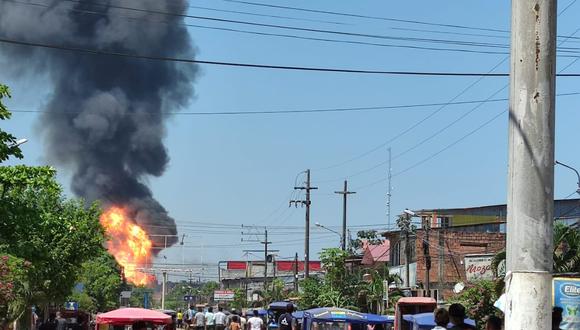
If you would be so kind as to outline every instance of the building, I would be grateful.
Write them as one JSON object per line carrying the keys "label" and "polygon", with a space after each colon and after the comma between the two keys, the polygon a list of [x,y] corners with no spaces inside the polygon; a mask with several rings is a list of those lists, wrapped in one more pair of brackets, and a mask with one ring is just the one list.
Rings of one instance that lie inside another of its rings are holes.
{"label": "building", "polygon": [[359,262],[362,266],[375,268],[383,266],[388,264],[390,257],[390,243],[387,239],[381,244],[373,245],[366,242],[363,243],[363,253],[362,260]]}
{"label": "building", "polygon": [[[390,272],[399,275],[404,282],[404,286],[425,288],[428,279],[430,289],[436,290],[440,298],[444,298],[450,295],[454,286],[458,283],[464,283],[482,279],[492,279],[494,270],[490,268],[493,256],[499,252],[505,249],[506,205],[493,205],[469,208],[437,209],[420,210],[414,211],[418,219],[415,223],[419,227],[414,234],[409,237],[409,283],[406,282],[407,272],[405,247],[406,243],[405,238],[400,231],[392,231],[382,234],[389,240],[391,248],[389,260]],[[571,225],[578,225],[580,221],[580,199],[555,200],[554,216],[556,221],[561,221]]]}
{"label": "building", "polygon": [[[259,261],[223,261],[218,263],[218,274],[220,285],[223,289],[229,289],[240,288],[245,290],[249,301],[257,300],[253,293],[263,290],[265,277],[264,270],[264,260]],[[304,262],[300,261],[296,262],[292,260],[276,260],[267,263],[267,274],[266,278],[268,282],[278,279],[283,281],[287,289],[293,289],[296,281],[304,276]],[[320,261],[309,261],[309,268],[310,275],[316,275],[322,273]]]}

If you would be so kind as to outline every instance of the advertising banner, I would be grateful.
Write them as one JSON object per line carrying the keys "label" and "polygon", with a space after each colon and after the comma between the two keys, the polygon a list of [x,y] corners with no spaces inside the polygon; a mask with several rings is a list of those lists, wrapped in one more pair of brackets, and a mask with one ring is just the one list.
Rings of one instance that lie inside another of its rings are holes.
{"label": "advertising banner", "polygon": [[554,307],[560,307],[563,309],[562,316],[563,321],[560,325],[560,329],[565,330],[580,330],[580,278],[553,278],[553,303]]}
{"label": "advertising banner", "polygon": [[215,291],[214,292],[214,300],[217,301],[233,301],[235,296],[235,295],[234,291],[228,290],[217,290]]}
{"label": "advertising banner", "polygon": [[493,279],[493,272],[491,266],[494,255],[469,255],[464,258],[466,276],[466,280],[469,282],[480,280],[489,280]]}

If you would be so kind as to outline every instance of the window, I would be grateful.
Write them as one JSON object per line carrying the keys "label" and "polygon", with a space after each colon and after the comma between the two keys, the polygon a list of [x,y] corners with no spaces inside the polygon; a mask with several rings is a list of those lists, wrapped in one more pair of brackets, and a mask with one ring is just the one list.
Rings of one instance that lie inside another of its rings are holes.
{"label": "window", "polygon": [[391,264],[392,266],[396,266],[400,265],[400,255],[401,251],[400,246],[400,242],[398,242],[391,246],[390,256]]}

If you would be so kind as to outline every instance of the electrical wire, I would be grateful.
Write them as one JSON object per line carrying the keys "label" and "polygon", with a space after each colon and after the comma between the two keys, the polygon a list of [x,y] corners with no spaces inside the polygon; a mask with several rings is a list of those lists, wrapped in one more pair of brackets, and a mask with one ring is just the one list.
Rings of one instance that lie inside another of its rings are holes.
{"label": "electrical wire", "polygon": [[363,15],[333,11],[319,10],[305,8],[285,6],[238,0],[221,0],[227,2],[244,4],[247,5],[282,9],[295,11],[316,13],[347,17],[360,18],[385,21],[423,25],[434,26],[450,28],[463,29],[485,31],[509,33],[509,30],[467,26],[463,25],[449,24],[437,23],[414,20],[410,20],[386,17]]}
{"label": "electrical wire", "polygon": [[[493,32],[510,33],[510,31],[505,29],[500,29],[470,26],[455,24],[449,24],[430,22],[415,20],[411,20],[376,16],[364,15],[334,11],[320,10],[305,8],[269,4],[240,0],[221,0],[226,2],[237,3],[253,6],[257,6],[289,10],[295,11],[315,13],[357,18],[386,21],[422,25],[450,28],[470,30],[486,31]],[[568,10],[571,6],[575,4],[577,0],[572,0],[569,4],[558,13],[558,17]]]}
{"label": "electrical wire", "polygon": [[[0,38],[0,43],[65,51],[89,54],[94,55],[102,55],[126,58],[168,62],[211,65],[235,67],[266,69],[272,69],[294,71],[327,72],[341,73],[360,74],[394,75],[417,76],[461,77],[477,76],[478,77],[506,77],[510,74],[503,73],[454,72],[402,71],[371,70],[318,67],[296,66],[261,64],[234,62],[199,60],[184,58],[158,56],[110,51],[100,50],[42,43],[17,40],[4,38]],[[580,77],[580,73],[571,73],[569,74],[560,74],[559,77]]]}
{"label": "electrical wire", "polygon": [[[489,51],[475,50],[456,48],[443,48],[419,46],[396,44],[389,44],[358,41],[312,37],[284,34],[243,30],[231,28],[206,26],[194,24],[176,23],[180,26],[192,27],[196,28],[222,31],[246,34],[264,36],[278,37],[295,39],[316,41],[332,43],[337,43],[372,46],[396,48],[401,48],[434,51],[445,51],[482,54],[508,54],[507,52]],[[77,9],[65,9],[59,8],[59,10],[66,10],[67,12],[88,14],[106,16],[108,13]],[[176,24],[165,21],[158,21],[147,19],[117,15],[132,21],[143,21],[151,23],[166,24]],[[18,1],[16,0],[2,0],[2,1],[25,5],[42,7],[47,8],[51,8],[51,6],[42,4]]]}
{"label": "electrical wire", "polygon": [[[309,28],[276,24],[270,24],[246,21],[220,18],[216,17],[201,16],[155,10],[108,4],[104,4],[81,0],[62,0],[69,2],[102,7],[106,9],[120,9],[129,11],[175,17],[210,21],[261,27],[307,32],[355,37],[360,37],[376,39],[423,42],[433,43],[448,44],[497,48],[509,48],[508,45],[485,43],[457,40],[435,39],[414,38],[372,34],[341,31]],[[16,0],[3,0],[10,2]]]}

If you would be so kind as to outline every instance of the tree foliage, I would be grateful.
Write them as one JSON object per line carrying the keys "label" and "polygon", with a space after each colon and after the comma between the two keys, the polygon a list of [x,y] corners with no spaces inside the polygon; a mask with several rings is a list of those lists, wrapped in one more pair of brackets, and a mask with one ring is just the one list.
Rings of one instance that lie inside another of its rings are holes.
{"label": "tree foliage", "polygon": [[[0,130],[0,162],[7,160],[9,156],[13,156],[18,158],[22,158],[22,154],[20,148],[17,146],[15,144],[17,140],[15,136],[1,129]],[[4,85],[0,84],[0,120],[5,120],[10,119],[11,115],[7,108],[3,103],[2,100],[11,96],[8,87]]]}
{"label": "tree foliage", "polygon": [[30,264],[28,261],[9,255],[4,254],[0,256],[0,329],[4,329],[10,322],[16,320],[25,311],[26,305],[26,299],[29,295],[27,274]]}
{"label": "tree foliage", "polygon": [[450,303],[460,303],[466,307],[467,315],[475,321],[479,329],[485,329],[485,317],[489,315],[497,315],[501,317],[501,312],[493,306],[494,302],[499,298],[499,295],[496,282],[487,280],[482,280],[471,284],[464,289],[461,293],[452,297],[447,301]]}
{"label": "tree foliage", "polygon": [[[80,308],[93,312],[110,310],[118,307],[119,296],[123,286],[120,267],[113,257],[103,248],[95,257],[83,263],[81,269],[77,282],[81,284],[83,288],[82,294],[75,293],[68,299],[72,301],[78,301]],[[80,302],[78,299],[84,299]]]}
{"label": "tree foliage", "polygon": [[379,232],[375,230],[363,230],[357,232],[357,238],[351,241],[351,248],[355,251],[362,249],[364,242],[373,245],[379,245],[384,242],[385,238],[381,236]]}
{"label": "tree foliage", "polygon": [[[553,273],[559,273],[580,272],[580,228],[577,228],[558,222],[554,224],[553,235],[554,244],[553,259]],[[492,261],[492,269],[497,277],[497,269],[500,263],[506,260],[506,251],[502,251],[495,255]]]}
{"label": "tree foliage", "polygon": [[28,273],[28,279],[30,294],[29,303],[45,304],[49,302],[62,303],[72,290],[83,263],[101,251],[104,240],[104,232],[99,222],[100,208],[95,203],[87,208],[82,200],[68,200],[63,197],[61,188],[55,180],[56,171],[49,167],[12,166],[14,167],[0,167],[0,183],[1,187],[0,204],[0,248],[2,252],[24,259],[31,263]]}
{"label": "tree foliage", "polygon": [[231,306],[239,310],[248,307],[248,303],[247,296],[245,290],[244,290],[240,288],[235,288],[234,291],[234,301],[231,302]]}

